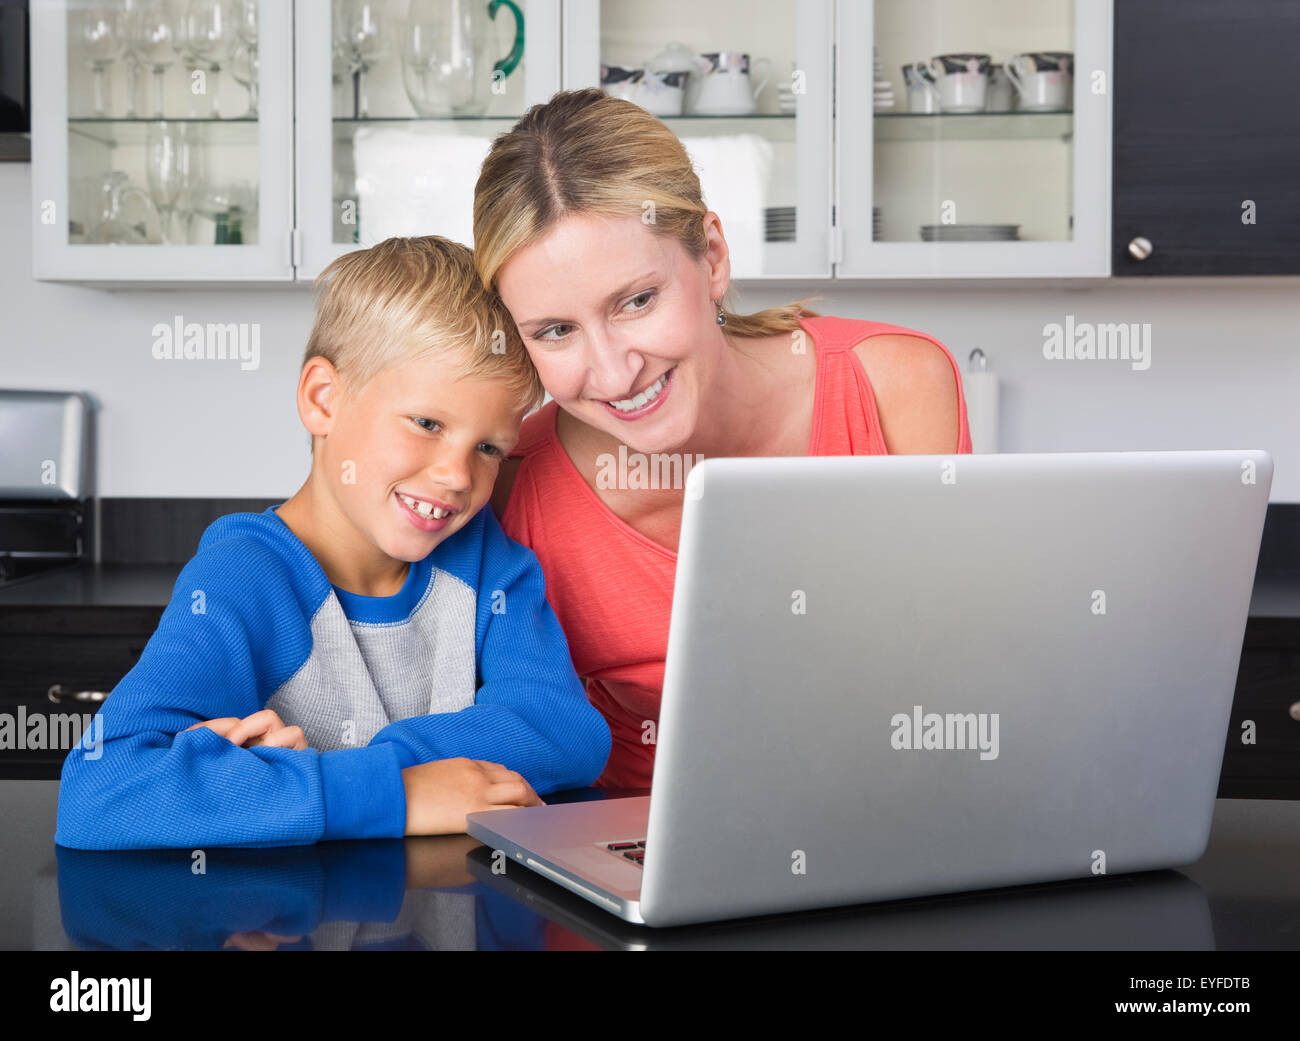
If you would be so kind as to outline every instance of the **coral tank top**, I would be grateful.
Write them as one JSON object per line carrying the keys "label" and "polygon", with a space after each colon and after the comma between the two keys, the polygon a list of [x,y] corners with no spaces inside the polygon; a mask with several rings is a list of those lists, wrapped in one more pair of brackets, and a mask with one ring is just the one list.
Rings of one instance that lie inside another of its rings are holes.
{"label": "coral tank top", "polygon": [[[550,401],[525,421],[513,457],[522,457],[502,523],[507,534],[536,552],[544,572],[548,599],[567,636],[575,668],[586,683],[589,699],[607,718],[613,735],[612,751],[597,785],[618,788],[649,788],[651,781],[677,555],[633,529],[610,510],[580,475],[556,434],[557,403]],[[872,386],[852,346],[871,336],[890,333],[916,336],[940,346],[952,364],[959,389],[959,454],[972,452],[959,365],[944,345],[925,334],[890,324],[817,315],[800,319],[814,345],[816,362],[814,411],[809,455],[887,455]]]}

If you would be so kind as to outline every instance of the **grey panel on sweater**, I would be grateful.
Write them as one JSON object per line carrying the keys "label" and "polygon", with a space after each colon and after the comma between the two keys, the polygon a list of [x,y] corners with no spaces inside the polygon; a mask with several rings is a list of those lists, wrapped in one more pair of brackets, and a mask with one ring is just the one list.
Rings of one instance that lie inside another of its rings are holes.
{"label": "grey panel on sweater", "polygon": [[266,704],[288,725],[301,725],[311,748],[322,751],[364,746],[388,723],[417,715],[456,711],[474,703],[476,688],[475,637],[476,591],[456,576],[434,567],[424,594],[408,620],[396,623],[370,623],[349,621],[332,589],[311,621],[313,649],[297,673],[278,688]]}

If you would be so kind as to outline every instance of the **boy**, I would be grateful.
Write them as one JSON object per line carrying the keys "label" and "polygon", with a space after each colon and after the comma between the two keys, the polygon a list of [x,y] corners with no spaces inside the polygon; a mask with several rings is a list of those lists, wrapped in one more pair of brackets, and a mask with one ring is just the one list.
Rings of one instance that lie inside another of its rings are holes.
{"label": "boy", "polygon": [[341,257],[328,267],[297,390],[298,415],[312,436],[312,469],[301,490],[279,507],[221,518],[207,529],[141,659],[104,703],[102,748],[75,747],[63,765],[56,843],[94,849],[214,845],[290,845],[322,840],[463,832],[467,811],[540,803],[536,793],[588,785],[601,771],[610,749],[609,729],[574,673],[566,640],[546,599],[536,555],[506,537],[487,504],[500,463],[517,439],[521,419],[542,397],[542,388],[507,310],[479,284],[469,248],[434,236],[394,240]]}

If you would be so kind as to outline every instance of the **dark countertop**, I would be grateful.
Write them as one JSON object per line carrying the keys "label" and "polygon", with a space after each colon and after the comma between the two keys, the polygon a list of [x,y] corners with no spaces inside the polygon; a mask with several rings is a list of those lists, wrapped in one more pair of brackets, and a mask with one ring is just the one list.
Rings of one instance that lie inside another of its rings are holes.
{"label": "dark countertop", "polygon": [[181,570],[181,565],[80,564],[21,579],[0,589],[0,610],[55,607],[84,608],[144,607],[162,609],[169,602],[174,584]]}
{"label": "dark countertop", "polygon": [[[195,874],[193,851],[83,852],[53,846],[58,784],[52,781],[0,781],[0,864],[0,948],[15,950],[250,948],[517,949],[611,948],[730,949],[1300,949],[1300,801],[1219,799],[1208,848],[1198,863],[1180,869],[890,903],[668,930],[629,926],[516,865],[494,876],[488,850],[467,836],[332,843],[273,849],[206,849],[206,872]],[[602,797],[597,790],[550,798]]]}

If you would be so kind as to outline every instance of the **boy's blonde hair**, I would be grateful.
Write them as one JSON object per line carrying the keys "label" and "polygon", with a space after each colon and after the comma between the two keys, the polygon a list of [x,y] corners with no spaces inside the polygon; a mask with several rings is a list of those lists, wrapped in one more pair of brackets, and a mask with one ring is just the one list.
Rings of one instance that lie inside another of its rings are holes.
{"label": "boy's blonde hair", "polygon": [[388,366],[432,351],[461,362],[464,376],[504,379],[515,393],[522,410],[531,411],[541,403],[545,391],[509,313],[496,294],[484,287],[476,272],[471,249],[441,236],[391,237],[369,248],[348,253],[334,260],[314,281],[319,294],[303,363],[320,356],[331,362],[351,388],[359,388]]}
{"label": "boy's blonde hair", "polygon": [[[473,229],[476,261],[482,282],[495,290],[498,273],[515,252],[537,241],[566,214],[643,217],[647,201],[656,207],[650,231],[678,242],[693,259],[703,256],[708,245],[703,220],[708,210],[702,198],[699,178],[682,143],[664,123],[639,106],[592,87],[556,93],[548,102],[532,106],[510,131],[496,136],[482,165],[476,186]],[[816,315],[805,307],[807,299],[749,314],[739,314],[727,309],[725,293],[721,305],[729,337],[762,337],[799,329],[799,318]]]}

